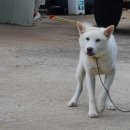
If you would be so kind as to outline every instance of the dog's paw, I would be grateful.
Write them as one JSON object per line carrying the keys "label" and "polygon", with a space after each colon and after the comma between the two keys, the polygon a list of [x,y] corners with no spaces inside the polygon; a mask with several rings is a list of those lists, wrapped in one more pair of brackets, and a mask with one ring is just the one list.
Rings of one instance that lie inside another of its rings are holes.
{"label": "dog's paw", "polygon": [[96,112],[89,112],[88,115],[89,118],[97,118],[98,117],[98,113]]}
{"label": "dog's paw", "polygon": [[111,103],[110,104],[106,104],[106,109],[114,111],[116,110],[115,106]]}
{"label": "dog's paw", "polygon": [[77,102],[71,101],[68,102],[68,107],[76,107],[77,106]]}

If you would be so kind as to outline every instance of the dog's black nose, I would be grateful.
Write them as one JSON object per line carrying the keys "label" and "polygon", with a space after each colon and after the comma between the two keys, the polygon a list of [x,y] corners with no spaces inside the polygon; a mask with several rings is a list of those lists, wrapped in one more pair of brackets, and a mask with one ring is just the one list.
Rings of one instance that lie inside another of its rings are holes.
{"label": "dog's black nose", "polygon": [[93,48],[92,47],[88,47],[87,50],[87,52],[92,52],[93,50]]}

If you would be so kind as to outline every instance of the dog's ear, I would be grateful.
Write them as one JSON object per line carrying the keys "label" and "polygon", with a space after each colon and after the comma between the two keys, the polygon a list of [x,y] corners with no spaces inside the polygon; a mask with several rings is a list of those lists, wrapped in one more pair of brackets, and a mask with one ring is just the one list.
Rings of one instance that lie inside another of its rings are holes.
{"label": "dog's ear", "polygon": [[84,25],[82,25],[84,24],[79,21],[77,21],[77,27],[80,35],[85,32],[86,29]]}
{"label": "dog's ear", "polygon": [[107,27],[104,32],[105,36],[110,37],[111,33],[112,34],[114,30],[114,25],[111,25]]}

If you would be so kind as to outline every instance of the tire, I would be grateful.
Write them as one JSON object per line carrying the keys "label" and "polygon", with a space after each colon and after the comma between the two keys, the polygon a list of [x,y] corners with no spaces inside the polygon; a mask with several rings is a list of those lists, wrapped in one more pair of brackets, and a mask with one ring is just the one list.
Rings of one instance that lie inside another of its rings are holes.
{"label": "tire", "polygon": [[121,14],[122,14],[122,10],[123,0],[95,0],[94,5],[94,15],[97,25],[97,26],[106,27],[110,25],[115,25],[115,27],[117,26],[120,20]]}

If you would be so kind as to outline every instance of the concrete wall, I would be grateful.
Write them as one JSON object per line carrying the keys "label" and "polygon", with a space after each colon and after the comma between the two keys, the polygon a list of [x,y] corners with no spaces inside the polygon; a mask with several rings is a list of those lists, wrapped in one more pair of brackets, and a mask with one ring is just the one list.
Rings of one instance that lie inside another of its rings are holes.
{"label": "concrete wall", "polygon": [[28,26],[32,25],[33,20],[33,16],[34,8],[35,0],[0,0],[0,23],[8,23],[12,24],[25,25],[30,25]]}

